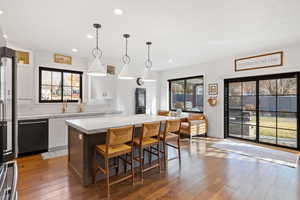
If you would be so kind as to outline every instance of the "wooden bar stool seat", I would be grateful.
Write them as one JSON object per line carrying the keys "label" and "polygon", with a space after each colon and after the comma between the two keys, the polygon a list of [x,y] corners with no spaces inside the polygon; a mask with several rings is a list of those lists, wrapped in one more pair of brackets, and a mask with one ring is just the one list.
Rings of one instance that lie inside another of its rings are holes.
{"label": "wooden bar stool seat", "polygon": [[[106,144],[96,145],[95,148],[95,153],[94,160],[95,164],[94,169],[94,182],[96,182],[96,176],[98,172],[103,172],[106,176],[107,194],[109,200],[110,198],[110,186],[112,185],[131,178],[132,180],[132,184],[134,184],[133,148],[133,138],[134,126],[126,126],[119,128],[112,128],[108,129],[106,137]],[[114,181],[110,183],[110,168],[116,168],[116,175],[118,175],[119,167],[119,159],[124,161],[125,167],[127,164],[131,165],[131,174],[127,175],[125,168],[125,176]],[[96,158],[97,154],[101,155],[104,159],[105,166],[103,167],[97,163]],[[111,158],[117,159],[114,166],[109,166],[109,159]],[[128,160],[126,155],[130,155],[130,160]],[[126,156],[124,159],[122,156],[122,154]]]}
{"label": "wooden bar stool seat", "polygon": [[166,133],[166,136],[163,135],[165,134],[164,131],[161,131],[160,134],[160,139],[163,140],[165,136],[167,140],[168,139],[177,138],[178,136],[178,134],[172,133],[170,132]]}
{"label": "wooden bar stool seat", "polygon": [[[139,162],[140,166],[141,178],[142,183],[143,181],[144,172],[158,167],[160,172],[160,154],[159,150],[160,142],[160,138],[158,137],[160,132],[160,122],[152,122],[150,123],[144,123],[142,126],[142,131],[139,137],[134,138],[133,140],[134,144],[138,147],[139,151],[139,156],[134,158],[135,160]],[[149,159],[150,167],[145,168],[144,163],[144,156],[146,150],[149,154]],[[151,158],[152,154],[156,156],[158,161],[155,165],[151,165]],[[151,149],[152,145],[156,145],[158,150],[157,152],[152,152]]]}
{"label": "wooden bar stool seat", "polygon": [[133,141],[136,145],[140,146],[139,145],[145,146],[143,147],[147,146],[157,143],[158,143],[158,139],[152,138],[146,138],[142,139],[142,142],[139,137],[137,137],[133,139]]}
{"label": "wooden bar stool seat", "polygon": [[[109,158],[117,156],[127,154],[125,153],[130,153],[132,151],[132,147],[128,145],[124,144],[120,145],[119,145],[111,147],[108,148],[108,154],[107,154]],[[96,149],[100,154],[105,155],[106,155],[106,146],[105,144],[103,145],[98,145],[97,144]]]}

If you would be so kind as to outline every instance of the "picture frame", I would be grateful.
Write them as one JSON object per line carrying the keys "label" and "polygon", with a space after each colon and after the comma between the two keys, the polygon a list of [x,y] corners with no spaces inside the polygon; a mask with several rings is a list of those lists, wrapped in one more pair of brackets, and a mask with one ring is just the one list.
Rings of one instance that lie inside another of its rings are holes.
{"label": "picture frame", "polygon": [[30,64],[29,57],[29,52],[21,51],[16,51],[17,58],[18,62],[18,64]]}
{"label": "picture frame", "polygon": [[107,74],[114,75],[116,74],[116,67],[111,65],[107,65]]}
{"label": "picture frame", "polygon": [[208,94],[210,95],[214,95],[214,96],[218,95],[218,84],[216,83],[212,83],[214,84],[208,84]]}
{"label": "picture frame", "polygon": [[72,57],[70,56],[68,56],[60,54],[54,54],[54,62],[56,63],[63,64],[67,64],[71,65],[72,63]]}
{"label": "picture frame", "polygon": [[249,70],[259,69],[263,68],[276,67],[283,66],[283,51],[278,51],[280,52],[277,52],[265,54],[254,56],[237,59],[235,59],[235,72]]}

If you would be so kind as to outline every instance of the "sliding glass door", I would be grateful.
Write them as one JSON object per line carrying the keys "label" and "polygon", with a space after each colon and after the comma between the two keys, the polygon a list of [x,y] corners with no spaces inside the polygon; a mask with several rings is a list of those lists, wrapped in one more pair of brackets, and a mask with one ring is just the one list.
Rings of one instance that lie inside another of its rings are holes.
{"label": "sliding glass door", "polygon": [[259,80],[259,85],[259,141],[262,142],[297,148],[297,77],[292,77],[290,78]]}
{"label": "sliding glass door", "polygon": [[235,82],[229,83],[229,100],[228,98],[229,106],[228,114],[229,118],[229,136],[244,138],[252,140],[256,140],[256,122],[255,124],[256,116],[256,81],[248,81],[246,82]]}
{"label": "sliding glass door", "polygon": [[297,106],[298,98],[298,73],[294,73],[290,74],[284,74],[265,76],[231,79],[225,80],[225,136],[245,139],[263,143],[265,143],[299,149],[298,134],[298,115],[299,115]]}

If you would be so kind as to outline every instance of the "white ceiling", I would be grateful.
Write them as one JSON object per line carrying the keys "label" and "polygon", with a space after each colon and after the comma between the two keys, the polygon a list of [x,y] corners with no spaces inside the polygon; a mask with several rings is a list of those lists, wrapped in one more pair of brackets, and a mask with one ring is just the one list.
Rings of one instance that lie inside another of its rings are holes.
{"label": "white ceiling", "polygon": [[[159,70],[167,68],[206,62],[214,59],[278,45],[300,41],[300,28],[299,24],[300,16],[300,0],[294,0],[192,0],[187,1],[181,0],[59,0],[0,0],[0,10],[5,11],[0,17],[0,24],[8,38],[8,40],[35,50],[44,50],[85,57],[89,56],[91,50],[95,44],[95,40],[86,39],[86,33],[94,34],[92,24],[97,21],[103,25],[100,35],[101,48],[104,54],[104,61],[119,61],[124,49],[123,33],[129,33],[131,36],[129,40],[129,54],[132,58],[133,64],[143,67],[146,54],[146,47],[145,43],[148,39],[153,42],[151,55],[155,69]],[[121,16],[117,16],[112,13],[115,8],[121,8],[125,13]],[[71,48],[78,48],[78,53],[72,53]],[[172,58],[172,63],[168,62]]]}

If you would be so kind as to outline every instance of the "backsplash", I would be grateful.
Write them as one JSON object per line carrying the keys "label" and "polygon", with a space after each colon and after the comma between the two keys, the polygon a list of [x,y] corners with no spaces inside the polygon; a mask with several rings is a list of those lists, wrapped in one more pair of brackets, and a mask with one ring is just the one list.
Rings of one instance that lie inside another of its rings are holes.
{"label": "backsplash", "polygon": [[[35,115],[46,114],[53,114],[62,113],[62,107],[64,106],[61,103],[57,104],[18,104],[18,115],[21,116]],[[90,104],[83,105],[83,111],[86,112],[109,112],[116,111],[116,107],[113,102],[106,102],[106,103],[94,105],[88,105]],[[76,103],[68,103],[67,106],[66,112],[69,113],[79,112],[79,105]]]}

